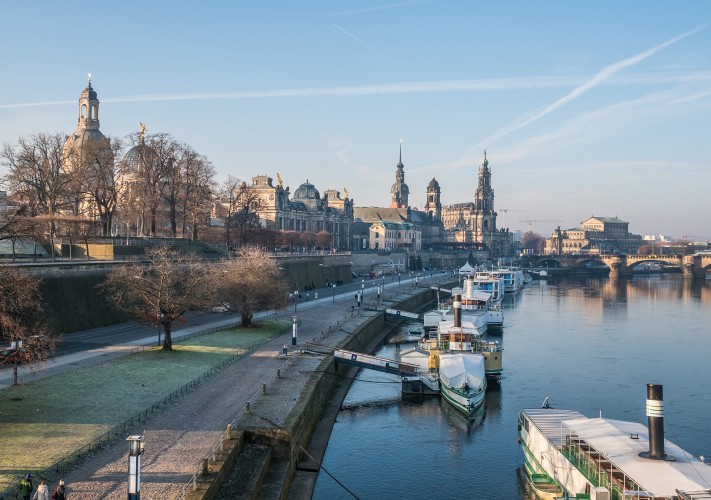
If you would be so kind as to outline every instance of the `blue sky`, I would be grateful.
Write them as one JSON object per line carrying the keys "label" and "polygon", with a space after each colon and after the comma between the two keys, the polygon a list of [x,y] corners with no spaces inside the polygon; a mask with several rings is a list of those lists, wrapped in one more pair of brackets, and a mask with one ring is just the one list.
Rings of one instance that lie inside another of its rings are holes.
{"label": "blue sky", "polygon": [[0,143],[15,143],[20,136],[41,131],[71,133],[76,126],[78,97],[90,72],[101,102],[101,129],[106,135],[125,136],[146,122],[149,133],[167,132],[209,157],[222,177],[230,174],[246,180],[258,174],[280,175],[293,192],[306,178],[321,190],[346,187],[358,206],[388,206],[401,139],[411,206],[423,207],[427,183],[434,175],[441,184],[443,204],[471,202],[484,147],[491,165],[500,227],[549,233],[555,226],[573,227],[591,215],[619,217],[630,222],[631,232],[711,238],[711,25],[711,1],[486,2],[392,1],[298,2],[5,2],[2,8],[4,23],[0,35],[4,76],[0,79]]}

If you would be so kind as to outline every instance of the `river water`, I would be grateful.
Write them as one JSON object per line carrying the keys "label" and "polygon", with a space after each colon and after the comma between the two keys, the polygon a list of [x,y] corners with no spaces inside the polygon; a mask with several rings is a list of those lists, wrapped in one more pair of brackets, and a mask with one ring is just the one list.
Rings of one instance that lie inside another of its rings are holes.
{"label": "river water", "polygon": [[[504,376],[499,388],[488,388],[484,407],[472,425],[437,398],[416,402],[402,402],[398,377],[362,369],[351,388],[339,414],[323,461],[324,468],[359,498],[388,499],[441,498],[506,499],[529,498],[517,470],[523,461],[517,443],[517,418],[520,408],[539,408],[546,396],[556,408],[574,409],[590,417],[599,416],[645,423],[646,383],[660,383],[664,386],[666,438],[695,455],[711,456],[711,282],[684,280],[679,274],[642,276],[616,280],[603,277],[573,280],[533,281],[515,296],[505,299],[505,329],[500,338],[489,335],[489,340],[501,340],[504,346]],[[339,484],[322,471],[318,477],[313,499],[354,498]],[[394,346],[384,346],[378,355],[395,358],[399,354]]]}

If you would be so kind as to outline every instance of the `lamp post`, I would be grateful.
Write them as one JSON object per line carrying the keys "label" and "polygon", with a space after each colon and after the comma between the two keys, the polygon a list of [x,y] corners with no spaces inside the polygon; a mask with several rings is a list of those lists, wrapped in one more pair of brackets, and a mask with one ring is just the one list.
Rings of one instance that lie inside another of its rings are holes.
{"label": "lamp post", "polygon": [[298,312],[297,311],[297,306],[299,295],[299,289],[298,280],[295,273],[292,271],[288,269],[283,267],[279,267],[279,269],[290,273],[293,275],[295,284],[296,284],[296,288],[297,288],[294,294],[294,313]]}
{"label": "lamp post", "polygon": [[320,263],[319,266],[323,268],[325,272],[327,270],[332,272],[333,274],[333,281],[331,284],[331,288],[333,289],[332,302],[335,303],[335,289],[336,285],[335,283],[336,279],[335,272],[332,268],[328,268],[323,265],[325,264]]}
{"label": "lamp post", "polygon": [[296,347],[297,343],[297,336],[298,332],[297,317],[295,314],[292,318],[292,340],[291,345]]}
{"label": "lamp post", "polygon": [[145,451],[145,443],[143,435],[133,435],[126,438],[129,442],[128,469],[128,500],[140,500],[140,457]]}

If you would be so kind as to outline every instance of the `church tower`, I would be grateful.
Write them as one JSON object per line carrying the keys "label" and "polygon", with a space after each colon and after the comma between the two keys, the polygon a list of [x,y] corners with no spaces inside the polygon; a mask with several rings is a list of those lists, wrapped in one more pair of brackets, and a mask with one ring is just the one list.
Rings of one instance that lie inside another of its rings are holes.
{"label": "church tower", "polygon": [[439,184],[434,177],[433,178],[428,185],[426,196],[426,203],[424,209],[431,221],[441,221],[442,207],[440,199],[441,197],[441,190]]}
{"label": "church tower", "polygon": [[391,188],[391,201],[390,208],[408,208],[408,201],[409,189],[404,180],[405,175],[404,172],[404,166],[402,162],[402,140],[400,146],[400,153],[399,162],[397,165],[395,182]]}
{"label": "church tower", "polygon": [[96,91],[92,88],[91,81],[91,75],[89,75],[88,84],[86,88],[82,91],[79,102],[79,116],[78,118],[77,129],[84,129],[97,130],[100,128],[99,121],[99,101]]}
{"label": "church tower", "polygon": [[476,190],[474,202],[474,211],[472,219],[472,228],[474,241],[485,243],[491,247],[493,234],[496,232],[496,214],[494,211],[494,192],[491,186],[491,173],[486,155],[486,150],[484,150],[484,158],[478,172],[478,186]]}

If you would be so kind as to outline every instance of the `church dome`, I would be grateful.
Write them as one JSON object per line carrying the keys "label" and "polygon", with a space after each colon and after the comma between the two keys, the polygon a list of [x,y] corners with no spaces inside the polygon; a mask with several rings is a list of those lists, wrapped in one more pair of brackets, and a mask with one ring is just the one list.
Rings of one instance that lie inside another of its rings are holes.
{"label": "church dome", "polygon": [[152,149],[144,143],[141,143],[128,150],[123,159],[123,164],[125,169],[130,172],[137,172],[141,170],[141,164],[156,153]]}
{"label": "church dome", "polygon": [[309,183],[308,180],[306,182],[300,185],[294,193],[293,199],[298,200],[306,200],[313,199],[318,200],[320,199],[320,195],[319,191],[315,188],[313,184]]}
{"label": "church dome", "polygon": [[438,182],[433,176],[433,179],[429,182],[428,187],[430,189],[439,189],[440,187],[440,186]]}

